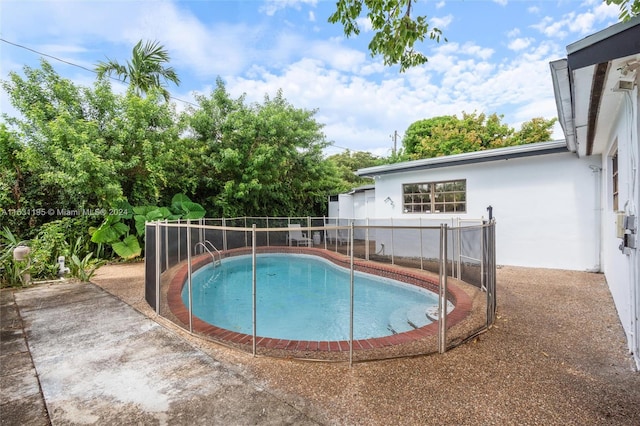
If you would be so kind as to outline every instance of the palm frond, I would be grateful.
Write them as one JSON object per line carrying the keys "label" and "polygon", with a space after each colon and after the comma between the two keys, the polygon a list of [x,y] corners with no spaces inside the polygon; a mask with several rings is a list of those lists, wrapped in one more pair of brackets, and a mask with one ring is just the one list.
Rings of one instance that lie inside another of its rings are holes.
{"label": "palm frond", "polygon": [[162,78],[166,84],[170,82],[179,85],[180,80],[175,70],[171,67],[163,66],[170,61],[170,57],[166,49],[158,41],[147,41],[143,44],[142,39],[133,47],[131,60],[126,62],[126,66],[115,61],[99,62],[96,69],[99,78],[105,76],[114,74],[126,82],[128,78],[130,87],[140,94],[145,94],[156,87],[167,101],[170,99],[170,94],[161,80]]}

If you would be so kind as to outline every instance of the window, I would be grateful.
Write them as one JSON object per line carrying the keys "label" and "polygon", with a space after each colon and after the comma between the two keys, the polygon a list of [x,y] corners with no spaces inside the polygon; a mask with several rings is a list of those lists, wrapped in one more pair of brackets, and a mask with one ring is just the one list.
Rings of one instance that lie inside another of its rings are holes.
{"label": "window", "polygon": [[457,180],[452,181],[406,184],[403,185],[403,212],[408,213],[462,213],[466,212],[466,180]]}
{"label": "window", "polygon": [[616,151],[611,159],[611,165],[612,187],[612,193],[613,211],[618,211],[619,205],[619,194],[618,171],[618,152]]}

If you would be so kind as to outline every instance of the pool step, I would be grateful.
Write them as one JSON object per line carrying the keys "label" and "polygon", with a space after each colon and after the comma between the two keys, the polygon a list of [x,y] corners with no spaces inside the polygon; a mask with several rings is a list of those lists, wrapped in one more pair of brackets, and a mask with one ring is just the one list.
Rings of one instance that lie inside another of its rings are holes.
{"label": "pool step", "polygon": [[427,317],[425,313],[428,305],[415,305],[407,310],[403,307],[392,312],[389,318],[389,322],[388,329],[395,333],[400,333],[413,330],[424,326],[431,322]]}
{"label": "pool step", "polygon": [[[439,317],[439,310],[438,305],[437,305],[429,307],[426,311],[426,316],[432,321],[438,321]],[[448,300],[447,305],[447,314],[451,312],[454,308],[454,305],[450,302]]]}

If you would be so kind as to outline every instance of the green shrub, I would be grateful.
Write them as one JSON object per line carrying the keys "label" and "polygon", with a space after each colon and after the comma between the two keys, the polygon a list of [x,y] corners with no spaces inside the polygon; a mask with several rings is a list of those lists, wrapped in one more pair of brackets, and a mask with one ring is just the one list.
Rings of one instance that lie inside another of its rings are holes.
{"label": "green shrub", "polygon": [[5,227],[0,232],[0,287],[15,286],[21,286],[25,284],[23,280],[23,274],[30,273],[29,261],[15,261],[13,258],[13,251],[17,246],[26,243],[20,240],[13,234],[9,228]]}

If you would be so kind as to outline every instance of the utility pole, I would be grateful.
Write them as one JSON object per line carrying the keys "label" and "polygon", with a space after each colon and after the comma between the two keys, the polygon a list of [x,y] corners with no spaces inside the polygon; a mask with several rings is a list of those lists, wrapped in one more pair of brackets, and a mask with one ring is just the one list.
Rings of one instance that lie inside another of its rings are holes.
{"label": "utility pole", "polygon": [[393,135],[389,135],[392,139],[394,144],[393,147],[393,156],[395,157],[397,150],[397,138],[398,134],[397,130],[395,130]]}

